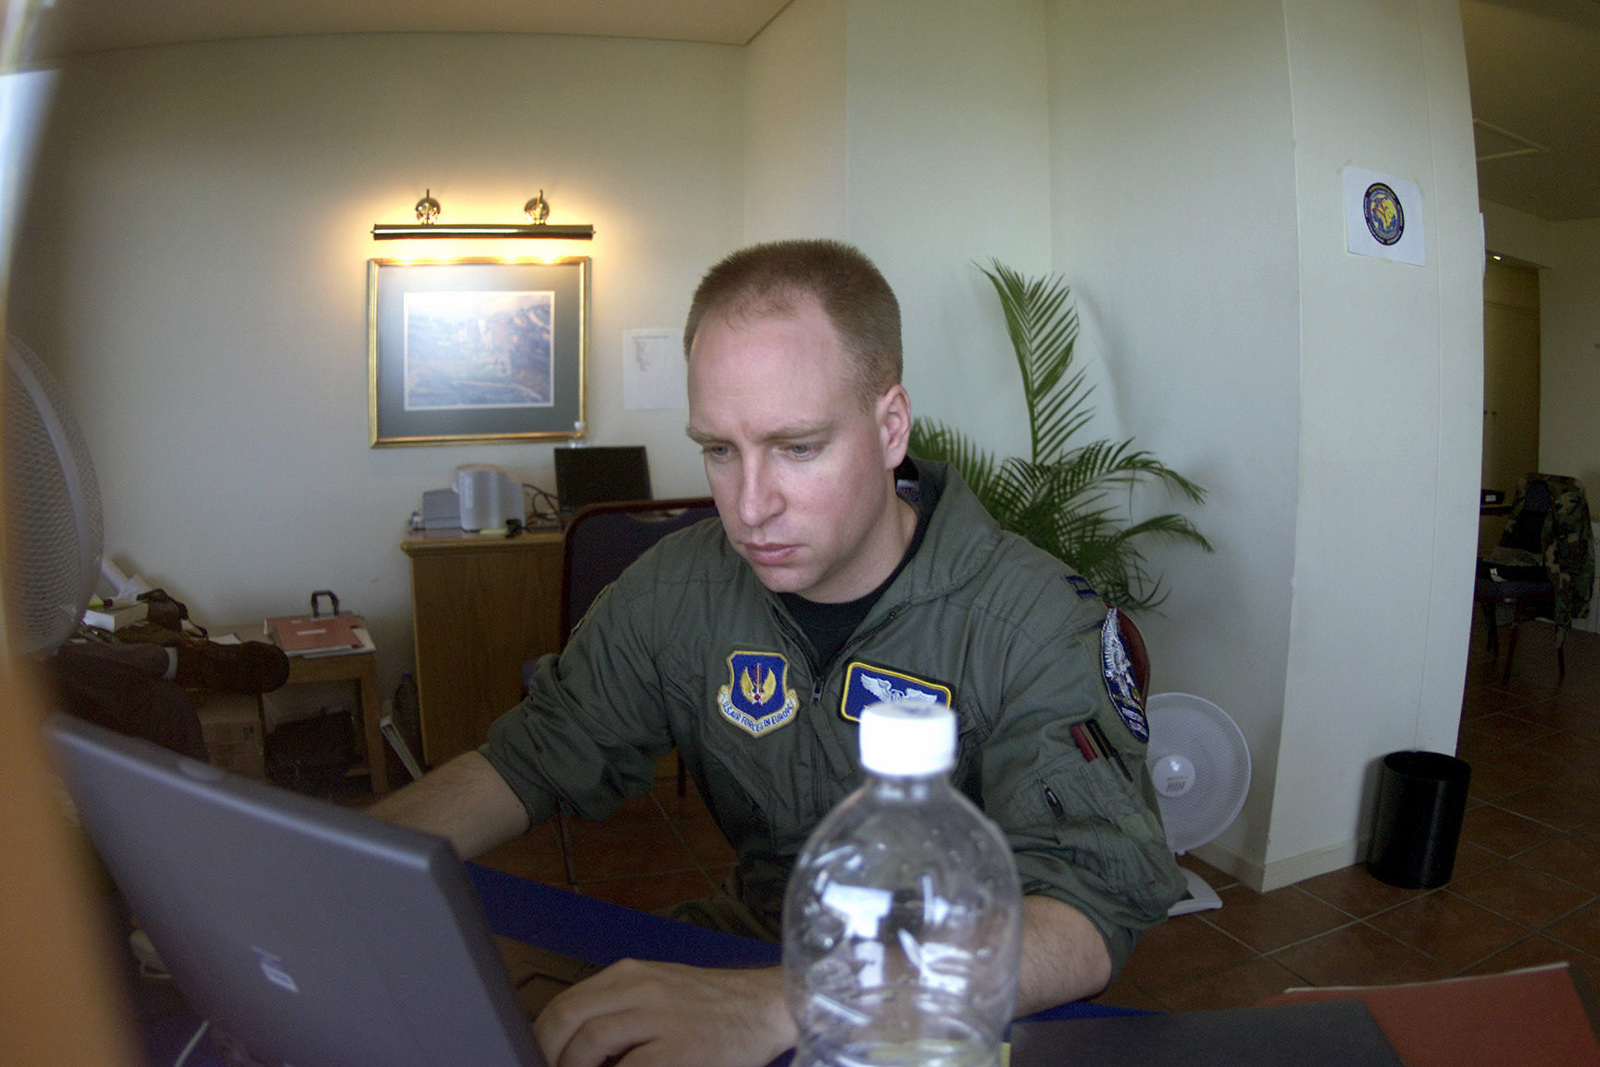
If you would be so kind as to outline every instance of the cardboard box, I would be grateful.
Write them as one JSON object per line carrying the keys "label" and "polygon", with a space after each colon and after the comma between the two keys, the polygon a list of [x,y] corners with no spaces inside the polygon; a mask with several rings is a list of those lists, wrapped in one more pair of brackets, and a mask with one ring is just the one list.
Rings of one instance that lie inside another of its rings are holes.
{"label": "cardboard box", "polygon": [[208,755],[212,764],[231,772],[262,780],[267,779],[261,713],[257,697],[253,696],[206,691],[202,702],[196,706]]}

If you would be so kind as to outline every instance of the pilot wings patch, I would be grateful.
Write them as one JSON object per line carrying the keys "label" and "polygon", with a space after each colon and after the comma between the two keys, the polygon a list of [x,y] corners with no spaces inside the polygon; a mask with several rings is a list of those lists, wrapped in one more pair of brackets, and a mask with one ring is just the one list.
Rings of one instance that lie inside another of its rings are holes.
{"label": "pilot wings patch", "polygon": [[917,678],[891,669],[874,667],[861,662],[853,662],[848,667],[840,709],[842,718],[857,723],[862,710],[876,703],[894,701],[937,703],[950,706],[952,698],[951,690],[942,684]]}

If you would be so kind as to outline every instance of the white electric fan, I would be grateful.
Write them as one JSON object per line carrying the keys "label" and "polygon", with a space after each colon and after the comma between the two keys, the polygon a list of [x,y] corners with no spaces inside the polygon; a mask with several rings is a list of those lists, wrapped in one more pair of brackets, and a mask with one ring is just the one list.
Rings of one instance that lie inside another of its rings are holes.
{"label": "white electric fan", "polygon": [[[1250,784],[1251,765],[1248,747],[1238,726],[1220,707],[1198,696],[1181,693],[1152,694],[1145,705],[1150,734],[1146,761],[1155,787],[1170,849],[1181,855],[1214,839],[1230,826],[1241,809]],[[1184,869],[1189,893],[1169,909],[1172,916],[1222,907],[1220,897],[1196,872]]]}
{"label": "white electric fan", "polygon": [[14,337],[6,339],[4,405],[7,562],[6,598],[17,647],[30,654],[51,651],[74,632],[94,590],[102,552],[101,508],[98,489],[83,436],[64,404],[61,391],[35,354]]}

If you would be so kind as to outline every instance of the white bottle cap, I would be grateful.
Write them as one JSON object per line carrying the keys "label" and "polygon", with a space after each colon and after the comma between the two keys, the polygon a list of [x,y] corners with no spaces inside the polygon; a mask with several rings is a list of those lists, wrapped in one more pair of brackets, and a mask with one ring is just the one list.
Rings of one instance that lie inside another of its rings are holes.
{"label": "white bottle cap", "polygon": [[954,764],[957,733],[955,714],[945,705],[920,702],[897,701],[875,704],[861,711],[859,727],[860,758],[863,766],[872,773],[895,776],[923,776],[948,771]]}

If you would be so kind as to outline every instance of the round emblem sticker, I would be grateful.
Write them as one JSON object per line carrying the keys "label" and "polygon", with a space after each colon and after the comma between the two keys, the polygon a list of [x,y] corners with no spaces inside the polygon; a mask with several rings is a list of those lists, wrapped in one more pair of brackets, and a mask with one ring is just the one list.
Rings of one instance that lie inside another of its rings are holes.
{"label": "round emblem sticker", "polygon": [[1391,246],[1400,241],[1404,231],[1404,215],[1400,201],[1392,189],[1385,183],[1374,183],[1366,190],[1363,200],[1363,211],[1367,227],[1373,238],[1382,245]]}

